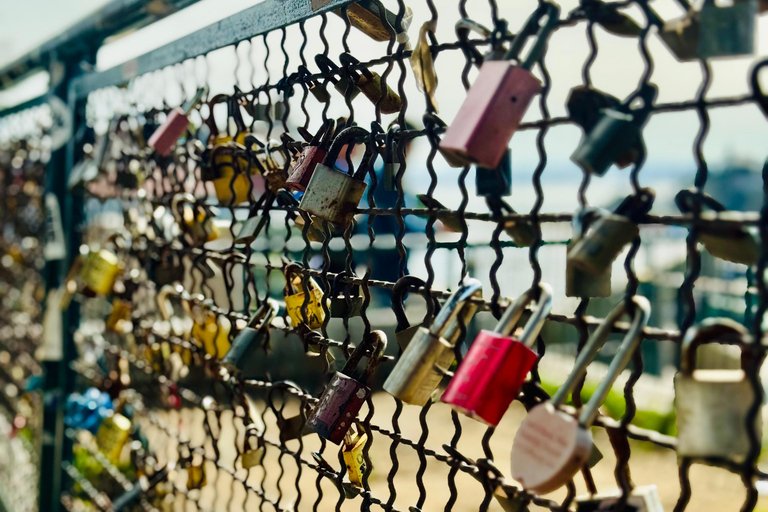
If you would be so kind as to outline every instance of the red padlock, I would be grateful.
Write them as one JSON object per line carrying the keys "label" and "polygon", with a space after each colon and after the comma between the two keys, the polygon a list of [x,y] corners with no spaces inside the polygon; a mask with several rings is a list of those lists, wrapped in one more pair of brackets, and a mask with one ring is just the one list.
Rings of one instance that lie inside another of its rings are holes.
{"label": "red padlock", "polygon": [[[450,155],[450,164],[476,165],[487,168],[497,168],[513,135],[517,129],[533,98],[541,90],[542,84],[530,71],[531,67],[540,60],[549,35],[559,22],[559,7],[545,1],[527,21],[521,32],[516,36],[504,60],[489,60],[483,64],[477,77],[455,119],[446,132],[440,144],[441,151]],[[536,38],[526,59],[520,61],[519,54],[530,37]],[[541,21],[546,15],[547,21],[541,26]]]}
{"label": "red padlock", "polygon": [[[538,355],[531,349],[551,309],[552,289],[548,284],[540,283],[538,287],[529,289],[510,305],[493,331],[482,330],[468,351],[442,397],[442,401],[468,416],[495,427],[518,394],[527,375],[538,359]],[[536,306],[518,341],[510,335],[516,328],[528,304],[536,300]]]}
{"label": "red padlock", "polygon": [[309,140],[309,145],[304,147],[299,155],[293,168],[288,178],[285,183],[286,188],[296,191],[304,192],[317,165],[323,162],[326,156],[335,125],[334,119],[327,119],[317,134]]}
{"label": "red padlock", "polygon": [[176,107],[171,111],[163,124],[157,128],[148,141],[148,145],[161,155],[166,156],[170,154],[179,138],[183,135],[189,125],[188,115],[202,99],[207,93],[207,86],[197,90],[196,94],[181,107]]}

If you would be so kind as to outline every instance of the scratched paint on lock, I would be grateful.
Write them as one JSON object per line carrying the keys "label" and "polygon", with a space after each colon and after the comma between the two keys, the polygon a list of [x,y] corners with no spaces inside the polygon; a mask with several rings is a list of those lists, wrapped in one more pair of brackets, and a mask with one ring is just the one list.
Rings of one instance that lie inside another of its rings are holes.
{"label": "scratched paint on lock", "polygon": [[321,436],[336,444],[340,444],[363,404],[370,394],[370,389],[354,379],[337,371],[322,395],[307,423],[313,429]]}

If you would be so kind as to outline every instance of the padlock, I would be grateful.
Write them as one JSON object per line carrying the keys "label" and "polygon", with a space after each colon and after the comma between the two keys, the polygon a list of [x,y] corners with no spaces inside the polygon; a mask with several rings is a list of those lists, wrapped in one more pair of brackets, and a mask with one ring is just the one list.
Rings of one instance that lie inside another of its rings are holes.
{"label": "padlock", "polygon": [[616,209],[613,213],[605,214],[595,221],[586,234],[567,253],[568,265],[594,276],[602,276],[609,269],[626,245],[633,241],[639,234],[639,229],[637,223],[643,219],[651,209],[655,196],[653,189],[645,188],[638,194],[628,196]]}
{"label": "padlock", "polygon": [[499,165],[494,168],[476,167],[476,194],[479,196],[485,196],[502,197],[511,195],[511,186],[512,170],[511,151],[507,149]]}
{"label": "padlock", "polygon": [[434,41],[437,28],[437,18],[426,21],[422,25],[419,32],[418,42],[411,55],[410,62],[418,90],[424,93],[432,108],[435,112],[439,112],[436,96],[436,91],[438,84],[438,76],[435,70],[434,63],[434,58],[432,54],[432,48],[429,41],[429,35]]}
{"label": "padlock", "polygon": [[99,449],[110,462],[117,463],[120,459],[123,448],[130,435],[131,429],[131,421],[120,413],[115,413],[103,419],[96,433],[96,443]]}
{"label": "padlock", "polygon": [[108,152],[111,132],[106,132],[108,133],[96,135],[91,148],[90,152],[84,149],[84,155],[82,159],[73,166],[67,181],[67,190],[71,191],[82,188],[88,183],[96,180],[103,171],[105,165],[109,154]]}
{"label": "padlock", "polygon": [[226,354],[221,361],[221,365],[228,370],[230,374],[242,372],[248,359],[255,350],[263,343],[265,338],[268,334],[269,328],[273,319],[277,313],[279,308],[276,302],[270,299],[266,299],[249,320],[247,326],[240,331],[234,339],[231,346]]}
{"label": "padlock", "polygon": [[420,327],[401,356],[382,387],[392,395],[406,403],[424,406],[430,398],[455,358],[454,347],[458,341],[462,331],[462,324],[466,329],[478,306],[473,300],[482,298],[482,285],[477,279],[465,278],[457,291],[452,294],[435,319],[430,328]]}
{"label": "padlock", "polygon": [[208,87],[203,87],[198,89],[195,95],[191,98],[181,107],[174,108],[168,115],[164,123],[158,128],[154,132],[147,142],[148,146],[155,150],[160,156],[169,156],[179,138],[182,136],[189,126],[189,121],[187,116],[208,93]]}
{"label": "padlock", "polygon": [[401,130],[399,125],[395,123],[391,125],[387,131],[385,145],[383,149],[384,168],[383,181],[384,189],[388,191],[395,191],[397,178],[401,168],[402,156],[401,158],[398,142],[395,138],[399,136]]}
{"label": "padlock", "polygon": [[[288,264],[284,270],[286,282],[284,293],[284,298],[286,305],[286,310],[293,326],[305,325],[310,329],[316,329],[321,327],[325,320],[326,314],[323,306],[325,299],[322,291],[314,279],[308,276],[306,278],[302,274],[302,268],[296,264]],[[305,279],[309,293],[308,298],[303,289]],[[305,300],[307,300],[306,315],[303,311]]]}
{"label": "padlock", "polygon": [[705,0],[699,12],[691,11],[683,17],[665,23],[661,32],[662,40],[680,61],[749,55],[754,54],[755,22],[758,12],[758,0],[736,0],[727,6],[717,6],[715,0]]}
{"label": "padlock", "polygon": [[349,145],[348,152],[356,142],[363,140],[368,144],[369,134],[365,129],[358,127],[351,127],[343,130],[336,136],[323,163],[317,165],[299,206],[301,210],[338,225],[346,229],[351,223],[366,187],[364,177],[368,166],[361,164],[354,173],[337,170],[333,168],[340,151],[345,145]]}
{"label": "padlock", "polygon": [[570,255],[574,247],[583,237],[588,230],[590,224],[599,213],[596,208],[577,210],[573,216],[573,236],[567,247],[566,260],[566,296],[584,298],[609,297],[611,293],[612,264],[608,266],[604,271],[597,275],[593,275],[583,271],[573,264]]}
{"label": "padlock", "polygon": [[[172,334],[187,340],[193,325],[193,321],[189,316],[181,317],[175,315],[172,307],[170,307],[169,298],[172,296],[180,298],[183,296],[184,290],[180,284],[164,285],[158,292],[156,296],[157,305],[162,317],[169,325],[169,329]],[[191,362],[191,356],[188,349],[182,349],[182,355],[185,362]],[[189,310],[188,304],[182,303],[185,312]]]}
{"label": "padlock", "polygon": [[331,119],[327,119],[317,133],[302,150],[293,167],[285,184],[287,188],[291,190],[304,192],[317,165],[322,163],[327,154],[328,146],[336,123]]}
{"label": "padlock", "polygon": [[402,101],[398,94],[396,93],[386,84],[383,94],[382,90],[381,76],[365,67],[354,57],[348,53],[344,53],[340,55],[340,60],[345,70],[352,78],[355,86],[384,114],[391,114],[399,112],[402,107]]}
{"label": "padlock", "polygon": [[193,310],[192,316],[194,320],[191,333],[192,338],[198,341],[207,354],[213,358],[220,359],[225,356],[231,347],[229,336],[231,329],[231,321],[224,315],[215,313],[211,311],[209,305],[213,305],[211,300],[205,300],[201,306],[196,306]]}
{"label": "padlock", "polygon": [[244,439],[244,448],[241,460],[242,468],[248,470],[261,464],[266,450],[266,445],[264,441],[263,434],[255,424],[250,424],[246,429]]}
{"label": "padlock", "polygon": [[[210,154],[211,163],[209,165],[213,172],[210,176],[219,204],[225,206],[231,206],[250,201],[253,184],[248,173],[254,174],[259,167],[251,167],[247,159],[239,155],[244,155],[246,151],[244,146],[230,142],[222,142],[222,138],[232,140],[228,137],[219,137]],[[234,164],[236,158],[238,164]]]}
{"label": "padlock", "polygon": [[642,129],[650,114],[658,91],[655,85],[646,83],[634,94],[618,107],[603,109],[600,118],[590,131],[586,132],[570,159],[586,172],[602,177],[614,163],[622,169],[638,160],[642,146]]}
{"label": "padlock", "polygon": [[132,305],[130,301],[118,297],[114,297],[111,304],[112,310],[105,323],[105,328],[113,332],[123,333],[123,326],[128,322],[130,322],[132,313]]}
{"label": "padlock", "polygon": [[[370,395],[371,391],[367,384],[380,363],[386,347],[387,339],[383,331],[371,331],[355,349],[340,372],[336,372],[322,394],[307,420],[307,425],[319,435],[337,445],[341,443],[350,427],[356,419],[360,409]],[[369,354],[369,360],[362,375],[358,380],[352,376],[364,354]]]}
{"label": "padlock", "polygon": [[368,439],[367,433],[360,422],[355,421],[355,434],[350,429],[344,437],[344,443],[342,452],[344,461],[350,481],[355,486],[362,487],[365,473],[369,470],[365,460],[364,449]]}
{"label": "padlock", "polygon": [[[746,419],[755,402],[755,395],[752,385],[743,369],[696,369],[696,348],[705,343],[735,344],[743,349],[752,342],[747,330],[740,324],[730,319],[722,318],[707,318],[699,327],[688,330],[682,344],[680,371],[675,377],[675,406],[678,437],[677,453],[679,457],[710,458],[722,458],[741,463],[749,455],[750,445]],[[761,415],[759,411],[755,420],[755,430],[759,444],[762,431]]]}
{"label": "padlock", "polygon": [[[119,258],[116,253],[124,244],[124,240],[121,235],[116,234],[109,237],[105,242],[105,246],[99,250],[90,250],[88,254],[84,259],[82,267],[80,269],[80,278],[83,284],[83,292],[86,296],[91,297],[98,295],[110,295],[118,276],[122,273],[123,266]],[[115,249],[107,248],[111,246]]]}
{"label": "padlock", "polygon": [[[350,101],[354,100],[361,91],[355,85],[351,77],[340,68],[327,56],[322,54],[315,55],[315,61],[321,72],[325,77],[333,83],[335,89],[346,99]],[[327,82],[322,86],[326,87]]]}
{"label": "padlock", "polygon": [[448,208],[436,199],[426,194],[418,194],[417,199],[430,210],[442,210],[434,215],[443,225],[447,232],[462,233],[466,228],[465,222],[457,212]]}
{"label": "padlock", "polygon": [[[529,247],[533,245],[539,237],[537,231],[532,223],[527,220],[510,220],[505,220],[503,228],[505,232],[512,240],[516,247]],[[511,214],[516,214],[516,211],[507,205],[506,210]]]}
{"label": "padlock", "polygon": [[428,325],[427,322],[439,308],[439,303],[437,299],[431,295],[426,295],[427,305],[427,310],[421,323],[418,325],[411,326],[405,313],[404,302],[404,297],[409,288],[426,288],[426,283],[418,277],[407,275],[400,278],[395,284],[392,290],[391,307],[395,315],[397,322],[395,333],[396,340],[401,350],[405,350],[411,340],[419,329]]}
{"label": "padlock", "polygon": [[325,85],[314,79],[311,73],[305,65],[299,65],[297,74],[302,84],[305,84],[308,88],[309,92],[314,96],[317,101],[324,104],[330,102],[330,95]]}
{"label": "padlock", "polygon": [[[511,475],[528,491],[537,494],[544,494],[555,491],[570,481],[588,461],[593,449],[593,441],[590,429],[598,414],[598,409],[608,395],[616,379],[630,361],[643,339],[642,333],[650,315],[650,303],[643,297],[633,295],[631,311],[627,311],[627,301],[623,300],[606,318],[594,332],[578,355],[572,371],[565,382],[551,398],[531,409],[519,428],[514,438],[511,455]],[[609,337],[617,321],[626,314],[632,315],[632,322],[604,377],[585,406],[580,411],[578,419],[559,409],[576,385],[584,376],[587,368]]]}
{"label": "padlock", "polygon": [[754,233],[745,226],[729,227],[717,226],[716,220],[725,220],[740,221],[745,218],[742,212],[730,211],[711,196],[702,192],[698,193],[695,189],[688,189],[679,191],[675,198],[676,204],[683,214],[691,214],[699,209],[702,223],[699,227],[698,239],[711,255],[724,260],[749,266],[756,265],[761,253],[760,243]]}
{"label": "padlock", "polygon": [[[409,7],[405,7],[404,15],[399,24],[397,21],[398,15],[390,11],[378,0],[361,0],[346,5],[346,15],[351,25],[367,35],[376,41],[385,42],[390,41],[390,27],[399,43],[404,44],[408,42],[407,31],[411,23],[413,15],[412,11]],[[344,17],[341,9],[333,11],[338,15]]]}
{"label": "padlock", "polygon": [[346,277],[353,278],[355,276],[344,272],[340,272],[335,277],[333,281],[330,303],[330,313],[332,318],[348,318],[360,316],[364,305],[365,298],[362,292],[362,287],[350,284],[345,286],[343,282]]}
{"label": "padlock", "polygon": [[[623,509],[624,512],[664,512],[657,487],[654,485],[635,487],[630,493]],[[622,492],[618,490],[612,493],[582,496],[577,496],[574,500],[576,507],[576,512],[612,512],[622,496]]]}
{"label": "padlock", "polygon": [[197,245],[217,239],[219,235],[218,229],[213,222],[213,213],[204,205],[197,201],[193,195],[188,193],[179,193],[172,198],[171,209],[173,215],[182,231],[190,238],[190,242]]}
{"label": "padlock", "polygon": [[[505,60],[485,61],[473,85],[469,90],[461,108],[440,142],[442,152],[451,154],[453,160],[489,168],[497,168],[505,153],[512,136],[517,129],[533,98],[541,90],[542,84],[530,71],[533,65],[540,60],[550,34],[559,21],[559,7],[544,1],[528,20],[520,33],[516,35]],[[527,57],[521,61],[520,53],[531,37],[536,38]],[[545,16],[546,23],[539,25]]]}
{"label": "padlock", "polygon": [[155,282],[159,287],[174,283],[180,283],[184,281],[185,273],[184,265],[178,253],[170,248],[163,248],[157,258],[152,260],[152,273]]}
{"label": "padlock", "polygon": [[[538,360],[538,355],[532,349],[551,309],[552,289],[548,284],[541,283],[535,288],[529,289],[509,306],[493,331],[483,330],[477,336],[442,396],[441,400],[463,414],[492,426],[497,426],[510,404],[517,396],[526,377]],[[536,305],[519,338],[512,337],[528,305],[535,301]]]}
{"label": "padlock", "polygon": [[207,480],[205,466],[205,459],[202,454],[195,452],[191,457],[191,459],[187,468],[187,489],[190,490],[201,489],[207,484]]}

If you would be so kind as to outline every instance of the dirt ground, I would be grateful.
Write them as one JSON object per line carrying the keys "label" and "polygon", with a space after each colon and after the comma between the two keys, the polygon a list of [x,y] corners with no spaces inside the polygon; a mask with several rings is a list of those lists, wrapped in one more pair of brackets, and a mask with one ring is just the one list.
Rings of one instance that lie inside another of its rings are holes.
{"label": "dirt ground", "polygon": [[[237,421],[236,434],[230,412],[222,415],[220,428],[212,413],[210,429],[218,439],[220,469],[211,461],[206,463],[207,484],[201,491],[193,490],[183,509],[189,510],[220,511],[245,510],[311,510],[318,499],[318,484],[323,494],[316,510],[336,510],[339,494],[333,481],[324,477],[318,483],[317,472],[302,463],[297,489],[297,461],[293,455],[280,453],[279,448],[268,444],[262,464],[246,472],[237,461],[237,470],[233,471],[236,446],[242,446],[243,426]],[[407,511],[419,501],[418,471],[420,464],[418,453],[412,447],[401,443],[392,451],[393,440],[375,431],[370,452],[373,468],[369,482],[372,495],[385,503],[393,496],[395,510]],[[151,413],[152,421],[142,421],[144,430],[161,460],[176,460],[178,452],[174,436],[169,436],[156,425],[161,424],[196,447],[205,444],[208,457],[215,457],[213,446],[205,434],[202,411],[197,408],[178,411]],[[665,511],[673,510],[679,491],[675,453],[669,449],[651,447],[642,442],[631,442],[630,468],[633,481],[638,486],[656,484]],[[687,510],[727,512],[739,510],[745,494],[739,477],[722,469],[695,465],[691,472],[693,497]],[[427,455],[427,468],[422,478],[426,498],[421,508],[424,512],[445,510],[450,497],[448,481],[449,466]],[[509,474],[509,453],[514,435],[526,412],[519,403],[514,403],[491,438],[490,447],[497,466],[505,475]],[[449,442],[455,431],[448,406],[437,402],[425,416],[430,432],[423,442],[426,447],[444,455],[442,445]],[[606,435],[601,429],[595,429],[595,440],[604,457],[592,470],[599,493],[608,493],[618,488],[613,474],[615,459]],[[482,485],[467,474],[459,472],[455,479],[456,500],[452,510],[462,511],[478,510],[485,495]],[[484,457],[481,442],[486,430],[484,425],[462,416],[458,451],[472,459]],[[419,420],[421,408],[405,405],[397,422],[404,438],[418,441],[423,433]],[[391,432],[395,401],[385,393],[376,393],[373,399],[374,423]],[[319,437],[311,433],[303,438],[302,460],[314,463],[311,452],[321,449]],[[272,411],[265,413],[267,441],[277,442],[278,431]],[[334,468],[340,468],[338,449],[328,442],[324,451],[324,459]],[[356,497],[339,504],[339,511],[359,510],[363,499]],[[386,480],[396,454],[398,466],[391,491]],[[185,487],[187,479],[185,471],[177,471],[171,475],[178,486]],[[586,492],[581,475],[575,479],[579,495]],[[762,497],[756,510],[768,511],[768,498]],[[561,501],[566,491],[561,490],[545,497]],[[299,440],[286,443],[291,452],[299,449]],[[287,404],[283,415],[290,417],[295,404]],[[243,484],[232,479],[232,473],[249,486],[247,497]],[[488,510],[502,511],[494,499]],[[259,495],[262,489],[267,502],[263,503]],[[547,510],[532,505],[530,511]],[[178,496],[177,506],[184,500]]]}

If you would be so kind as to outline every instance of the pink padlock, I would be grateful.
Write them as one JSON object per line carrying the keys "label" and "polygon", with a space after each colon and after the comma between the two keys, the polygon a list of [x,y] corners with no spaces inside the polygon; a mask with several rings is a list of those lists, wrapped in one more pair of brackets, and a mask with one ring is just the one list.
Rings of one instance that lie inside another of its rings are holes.
{"label": "pink padlock", "polygon": [[304,147],[299,155],[291,172],[285,183],[287,189],[304,192],[314,172],[316,166],[322,163],[327,154],[335,125],[334,120],[328,119],[323,125],[318,133],[308,141],[309,145]]}
{"label": "pink padlock", "polygon": [[148,141],[148,145],[161,155],[166,156],[170,154],[179,138],[183,135],[189,125],[188,115],[202,99],[207,93],[207,86],[197,90],[196,94],[181,107],[174,108],[168,115],[165,121],[161,126],[157,128]]}
{"label": "pink padlock", "polygon": [[[489,60],[483,63],[478,76],[469,90],[462,106],[440,143],[440,149],[449,155],[449,166],[474,164],[486,168],[497,168],[512,138],[535,95],[541,90],[542,84],[529,70],[540,59],[550,34],[559,22],[559,7],[544,1],[528,20],[520,33],[515,37],[505,60]],[[527,59],[521,61],[518,56],[530,36],[536,38]],[[547,20],[542,26],[541,21],[546,16]]]}
{"label": "pink padlock", "polygon": [[[443,395],[441,400],[463,414],[492,426],[497,426],[510,404],[517,396],[526,377],[539,358],[532,348],[551,308],[552,290],[548,284],[540,283],[537,287],[529,289],[510,305],[493,331],[482,330],[468,351]],[[536,305],[518,340],[510,335],[516,328],[528,304],[534,301]]]}

